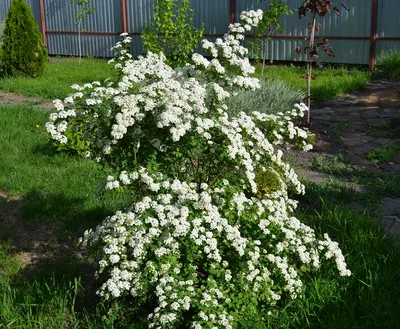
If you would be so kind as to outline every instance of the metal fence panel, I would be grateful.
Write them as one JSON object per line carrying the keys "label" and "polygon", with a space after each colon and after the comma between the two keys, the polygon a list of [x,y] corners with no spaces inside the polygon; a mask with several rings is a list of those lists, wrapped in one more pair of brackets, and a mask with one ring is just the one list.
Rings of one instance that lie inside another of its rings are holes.
{"label": "metal fence panel", "polygon": [[[117,32],[121,31],[121,17],[120,0],[110,0],[106,1],[100,0],[92,0],[92,7],[96,9],[94,12],[88,15],[81,25],[81,30],[89,32]],[[78,10],[78,6],[72,4],[68,1],[64,0],[45,0],[44,3],[45,18],[47,30],[54,31],[73,31],[77,32],[79,30],[73,19]]]}
{"label": "metal fence panel", "polygon": [[155,0],[127,0],[127,13],[128,31],[136,33],[143,31],[143,26],[150,22],[153,16],[153,11]]}
{"label": "metal fence panel", "polygon": [[[340,17],[332,12],[323,17],[317,17],[317,23],[324,26],[318,31],[317,35],[326,36],[342,37],[369,38],[371,27],[371,16],[372,0],[353,0],[348,4],[349,12],[342,8]],[[332,39],[328,41],[332,46],[335,57],[330,57],[321,52],[319,60],[326,62],[361,64],[368,64],[369,40],[342,40]],[[267,59],[272,60],[291,61],[306,60],[306,56],[303,53],[296,57],[295,49],[299,46],[303,47],[306,46],[304,39],[298,38],[275,38],[272,40],[268,41]],[[284,30],[282,34],[289,37],[303,36],[304,37],[308,35],[307,24],[312,22],[312,17],[310,14],[300,19],[296,13],[293,15],[284,15],[282,21],[282,26]],[[256,9],[262,7],[257,0],[236,0],[236,17],[240,18],[240,13],[244,10]],[[299,4],[299,0],[285,0],[290,9],[297,10]],[[265,3],[262,9],[266,9]]]}
{"label": "metal fence panel", "polygon": [[[108,57],[112,57],[111,47],[113,47],[119,38],[118,35],[101,35],[83,34],[81,36],[82,52],[85,56]],[[78,34],[59,33],[61,34],[48,34],[48,52],[53,55],[58,54],[58,55],[75,56],[79,56],[78,47]]]}
{"label": "metal fence panel", "polygon": [[[11,5],[11,0],[0,0],[0,18],[1,22],[4,21],[9,10]],[[39,4],[37,0],[25,0],[27,3],[31,8],[36,20],[39,22],[40,20],[40,13]]]}
{"label": "metal fence panel", "polygon": [[[330,42],[335,53],[335,57],[329,57],[322,53],[317,60],[323,62],[338,63],[364,64],[368,63],[369,53],[369,41],[363,40],[331,40]],[[299,40],[277,39],[268,40],[267,47],[267,54],[266,58],[269,60],[278,61],[306,61],[306,56],[303,52],[298,56],[296,56],[295,48],[299,45]]]}
{"label": "metal fence panel", "polygon": [[[385,39],[385,38],[400,37],[400,13],[398,0],[387,0],[385,1],[380,1],[378,9],[378,17],[377,32],[378,38],[384,38],[382,39],[378,39],[376,49],[376,53],[378,57],[384,52],[396,51],[400,51],[400,40]],[[376,63],[379,64],[379,57]]]}
{"label": "metal fence panel", "polygon": [[[399,49],[400,37],[400,2],[396,0],[351,0],[348,4],[350,11],[341,8],[342,15],[338,17],[332,12],[324,17],[318,18],[318,22],[324,26],[319,33],[325,36],[332,37],[329,41],[332,45],[336,57],[330,58],[321,54],[320,61],[360,64],[367,64],[369,60],[371,28],[373,3],[378,2],[378,19],[376,53],[379,54],[382,50]],[[81,29],[92,34],[82,34],[83,50],[83,55],[111,56],[110,48],[118,38],[117,34],[123,31],[121,0],[93,0],[93,6],[97,10],[88,16]],[[72,21],[77,8],[70,4],[68,0],[43,0],[49,53],[54,55],[59,54],[63,55],[78,54],[77,34],[78,28]],[[284,29],[284,37],[276,37],[268,43],[267,58],[273,60],[293,61],[306,59],[303,53],[297,58],[294,51],[298,45],[304,45],[304,37],[307,33],[306,25],[311,19],[310,15],[299,20],[298,16],[294,14],[283,18],[282,25]],[[206,37],[211,40],[217,35],[223,34],[227,31],[231,15],[231,0],[192,0],[192,5],[194,10],[196,27],[200,27],[204,23]],[[154,0],[125,0],[127,29],[133,36],[132,54],[137,55],[143,52],[142,41],[140,37],[144,25],[152,20]],[[267,4],[254,0],[234,0],[234,17],[237,22],[242,11],[261,8],[266,10]],[[0,0],[0,21],[4,21],[5,16],[9,9],[11,0]],[[26,0],[33,10],[36,18],[40,24],[40,0]],[[284,0],[291,9],[296,9],[302,1],[296,0]],[[333,2],[337,7],[340,3]]]}
{"label": "metal fence panel", "polygon": [[378,37],[400,37],[400,24],[399,26],[400,18],[400,2],[397,0],[380,0],[378,8],[378,22],[377,31]]}
{"label": "metal fence panel", "polygon": [[195,19],[195,24],[197,28],[200,28],[204,22],[204,34],[222,34],[226,33],[230,20],[229,1],[221,0],[218,1],[214,0],[192,0],[192,5],[194,9]]}

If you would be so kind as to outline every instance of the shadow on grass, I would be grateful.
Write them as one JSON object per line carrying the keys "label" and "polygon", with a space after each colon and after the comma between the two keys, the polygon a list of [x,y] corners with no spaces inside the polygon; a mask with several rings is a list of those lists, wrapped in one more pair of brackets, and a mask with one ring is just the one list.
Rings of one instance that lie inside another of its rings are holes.
{"label": "shadow on grass", "polygon": [[[106,216],[110,215],[112,211],[111,209],[107,209],[102,200],[97,200],[95,195],[88,195],[87,198],[72,196],[68,197],[61,193],[51,193],[34,189],[24,195],[23,216],[26,220],[41,220],[47,223],[54,221],[69,225],[88,226],[100,223]],[[84,206],[85,202],[92,198],[93,202],[88,205]],[[98,205],[94,206],[92,204],[98,201]]]}
{"label": "shadow on grass", "polygon": [[[45,213],[39,214],[43,196],[37,191],[33,191],[23,198],[9,196],[4,193],[0,194],[0,289],[2,304],[0,311],[0,327],[5,324],[7,328],[47,328],[51,329],[68,328],[67,323],[101,322],[101,315],[106,314],[106,310],[100,314],[97,307],[99,301],[95,293],[100,283],[94,279],[95,265],[92,260],[79,257],[78,237],[82,235],[82,230],[92,225],[87,222],[74,229],[68,228],[62,220],[51,221],[45,220],[47,211],[61,211],[59,215],[71,216],[69,208],[45,209]],[[101,219],[105,214],[103,209],[97,208],[85,213],[80,214],[81,218],[92,218],[101,213]],[[32,207],[31,203],[36,203],[34,209],[41,219],[26,219],[23,214]],[[80,200],[70,200],[59,195],[53,197],[52,201],[61,202],[61,206],[73,203],[78,204]],[[104,328],[100,324],[92,328]],[[81,328],[91,328],[89,324]],[[99,319],[89,320],[91,316]]]}
{"label": "shadow on grass", "polygon": [[[368,212],[355,212],[350,209],[346,209],[340,206],[334,206],[328,198],[314,215],[304,214],[302,219],[312,225],[320,233],[327,232],[333,240],[338,242],[343,252],[346,256],[346,261],[353,274],[351,278],[345,278],[338,281],[336,298],[332,298],[325,308],[318,315],[313,321],[323,328],[399,328],[400,313],[398,311],[400,304],[400,273],[397,268],[400,261],[400,245],[398,240],[386,236],[384,228],[371,218]],[[309,293],[316,294],[318,286],[310,286]],[[307,306],[305,302],[308,298],[302,302],[303,307]]]}

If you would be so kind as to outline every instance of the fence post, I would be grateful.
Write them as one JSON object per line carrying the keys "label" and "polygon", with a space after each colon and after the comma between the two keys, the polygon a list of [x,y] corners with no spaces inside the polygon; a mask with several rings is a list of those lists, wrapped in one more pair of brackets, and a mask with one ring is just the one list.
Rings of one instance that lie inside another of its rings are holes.
{"label": "fence post", "polygon": [[370,45],[369,64],[369,68],[371,72],[374,70],[376,53],[377,30],[378,7],[378,0],[372,0],[372,9],[371,26]]}
{"label": "fence post", "polygon": [[230,23],[233,24],[235,23],[235,1],[237,0],[228,0],[231,2],[229,2],[230,18]]}
{"label": "fence post", "polygon": [[42,32],[42,37],[44,45],[47,47],[47,36],[46,32],[45,16],[44,5],[43,0],[39,0],[40,19],[41,30]]}
{"label": "fence post", "polygon": [[127,27],[127,22],[126,5],[126,0],[121,0],[121,15],[122,27],[123,33],[128,32]]}

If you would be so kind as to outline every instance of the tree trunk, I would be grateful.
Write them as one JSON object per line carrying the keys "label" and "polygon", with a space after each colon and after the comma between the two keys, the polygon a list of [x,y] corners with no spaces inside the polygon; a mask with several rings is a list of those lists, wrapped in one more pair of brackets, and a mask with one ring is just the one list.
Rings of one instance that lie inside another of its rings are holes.
{"label": "tree trunk", "polygon": [[308,108],[307,121],[308,124],[310,122],[311,102],[311,86],[312,68],[313,56],[309,55],[314,49],[315,34],[316,20],[316,14],[314,11],[312,28],[309,43],[309,49],[307,63],[307,104]]}
{"label": "tree trunk", "polygon": [[263,39],[263,61],[261,74],[261,78],[265,77],[264,76],[264,70],[266,62],[266,57],[268,48],[267,47],[267,39]]}
{"label": "tree trunk", "polygon": [[78,44],[79,60],[79,64],[81,64],[81,54],[82,56],[81,51],[81,22],[79,22],[78,27]]}

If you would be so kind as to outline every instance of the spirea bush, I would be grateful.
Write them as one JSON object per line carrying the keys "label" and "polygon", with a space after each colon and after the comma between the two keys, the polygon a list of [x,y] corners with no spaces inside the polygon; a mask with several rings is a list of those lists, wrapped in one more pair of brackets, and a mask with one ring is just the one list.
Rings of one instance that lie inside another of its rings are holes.
{"label": "spirea bush", "polygon": [[47,51],[42,40],[42,36],[39,31],[38,25],[30,8],[24,0],[13,0],[6,18],[6,22],[1,49],[1,67],[4,73],[12,76],[25,75],[35,77],[43,73],[47,60]]}
{"label": "spirea bush", "polygon": [[202,41],[203,49],[209,52],[210,59],[194,53],[191,61],[182,68],[173,69],[165,63],[165,56],[150,53],[135,60],[129,57],[124,48],[131,41],[125,34],[116,47],[117,54],[114,64],[121,78],[115,83],[108,81],[72,87],[78,91],[63,101],[55,100],[56,112],[52,114],[46,128],[54,139],[63,145],[69,142],[65,133],[74,122],[83,122],[83,136],[87,142],[87,156],[107,165],[112,171],[106,180],[105,189],[125,189],[132,192],[132,206],[107,218],[96,229],[85,232],[82,245],[97,254],[99,267],[97,274],[102,283],[97,293],[103,298],[112,300],[133,296],[136,305],[152,305],[148,318],[149,328],[180,328],[182,324],[189,328],[235,328],[248,306],[268,312],[280,301],[297,298],[302,290],[302,271],[319,269],[325,259],[343,276],[351,275],[338,244],[325,235],[318,238],[312,229],[295,218],[294,213],[297,203],[289,197],[289,193],[304,193],[304,187],[299,181],[293,169],[282,158],[284,149],[294,144],[304,150],[310,149],[307,131],[294,126],[292,119],[304,115],[305,104],[297,104],[284,113],[268,114],[255,111],[249,114],[242,112],[235,116],[228,115],[226,100],[239,90],[255,90],[260,87],[258,79],[250,77],[254,70],[246,56],[248,50],[241,45],[245,32],[257,25],[262,15],[261,10],[241,13],[242,24],[230,25],[228,34],[214,42]]}

